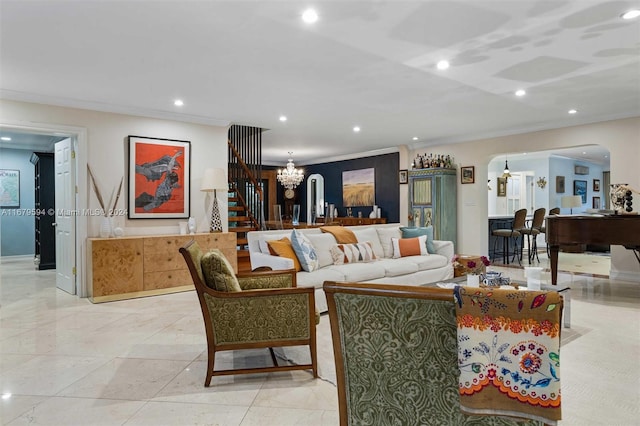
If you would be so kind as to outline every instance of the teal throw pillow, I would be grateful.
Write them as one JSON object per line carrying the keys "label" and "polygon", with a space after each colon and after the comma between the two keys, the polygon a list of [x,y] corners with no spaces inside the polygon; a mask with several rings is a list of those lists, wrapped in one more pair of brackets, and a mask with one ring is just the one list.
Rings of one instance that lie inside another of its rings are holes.
{"label": "teal throw pillow", "polygon": [[435,254],[436,252],[435,248],[433,244],[434,238],[433,226],[429,225],[431,226],[425,227],[400,227],[402,234],[402,238],[413,238],[423,236],[427,236],[426,246],[428,254]]}
{"label": "teal throw pillow", "polygon": [[291,244],[303,270],[309,272],[317,270],[319,265],[317,254],[314,247],[309,239],[302,233],[294,229],[291,235]]}

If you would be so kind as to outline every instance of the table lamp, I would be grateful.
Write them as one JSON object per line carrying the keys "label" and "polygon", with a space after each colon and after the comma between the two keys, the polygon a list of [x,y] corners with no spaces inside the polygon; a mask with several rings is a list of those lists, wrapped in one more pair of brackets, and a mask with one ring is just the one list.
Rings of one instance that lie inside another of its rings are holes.
{"label": "table lamp", "polygon": [[204,192],[213,192],[213,202],[210,225],[210,232],[222,232],[222,226],[221,217],[218,204],[217,195],[217,189],[228,189],[228,181],[225,174],[225,170],[218,168],[209,168],[205,170],[200,190]]}
{"label": "table lamp", "polygon": [[561,199],[561,207],[564,208],[570,208],[571,210],[571,215],[572,213],[572,209],[575,207],[581,207],[582,205],[582,197],[579,195],[575,195],[573,196],[563,196]]}

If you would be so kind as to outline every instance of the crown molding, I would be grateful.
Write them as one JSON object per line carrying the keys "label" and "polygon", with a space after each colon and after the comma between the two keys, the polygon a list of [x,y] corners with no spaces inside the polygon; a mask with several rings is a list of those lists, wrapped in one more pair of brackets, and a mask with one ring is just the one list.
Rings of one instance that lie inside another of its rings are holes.
{"label": "crown molding", "polygon": [[10,90],[0,89],[0,99],[33,103],[103,112],[167,120],[222,127],[228,127],[231,121],[209,117],[164,111],[160,110],[141,108],[90,101],[60,97],[39,95],[30,93]]}

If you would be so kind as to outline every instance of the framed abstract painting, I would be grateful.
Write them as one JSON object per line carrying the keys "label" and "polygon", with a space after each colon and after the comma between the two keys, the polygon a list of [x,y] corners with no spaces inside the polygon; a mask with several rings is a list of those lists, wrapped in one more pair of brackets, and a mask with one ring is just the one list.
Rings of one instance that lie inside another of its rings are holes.
{"label": "framed abstract painting", "polygon": [[188,218],[190,213],[190,142],[186,141],[133,136],[128,136],[129,147],[128,194],[128,218],[133,219],[151,219]]}

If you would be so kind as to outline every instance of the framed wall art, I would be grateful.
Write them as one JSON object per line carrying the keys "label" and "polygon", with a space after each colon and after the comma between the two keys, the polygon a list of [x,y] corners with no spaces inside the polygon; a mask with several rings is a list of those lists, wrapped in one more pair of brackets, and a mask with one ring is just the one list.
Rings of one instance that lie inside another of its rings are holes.
{"label": "framed wall art", "polygon": [[11,169],[0,169],[0,208],[12,209],[16,209],[20,207],[20,171]]}
{"label": "framed wall art", "polygon": [[188,218],[190,213],[190,142],[186,141],[135,136],[128,136],[129,151],[128,194],[128,218],[133,219],[149,219]]}
{"label": "framed wall art", "polygon": [[582,200],[582,204],[586,204],[587,200],[587,181],[585,180],[574,180],[574,191],[573,195],[580,195]]}
{"label": "framed wall art", "polygon": [[506,197],[507,188],[506,190],[507,183],[507,179],[506,178],[498,177],[497,180],[497,196],[500,197]]}
{"label": "framed wall art", "polygon": [[593,179],[593,191],[595,192],[599,192],[600,190],[600,180],[598,179]]}
{"label": "framed wall art", "polygon": [[564,193],[565,191],[565,177],[563,176],[556,176],[556,193]]}
{"label": "framed wall art", "polygon": [[343,186],[343,207],[372,206],[375,204],[375,169],[372,168],[347,171],[342,172]]}
{"label": "framed wall art", "polygon": [[600,209],[601,208],[600,197],[592,197],[592,208],[596,209]]}
{"label": "framed wall art", "polygon": [[404,169],[399,171],[399,183],[402,184],[408,184],[408,170]]}
{"label": "framed wall art", "polygon": [[475,182],[475,167],[473,166],[463,166],[465,167],[461,167],[461,183],[464,184],[471,184]]}

